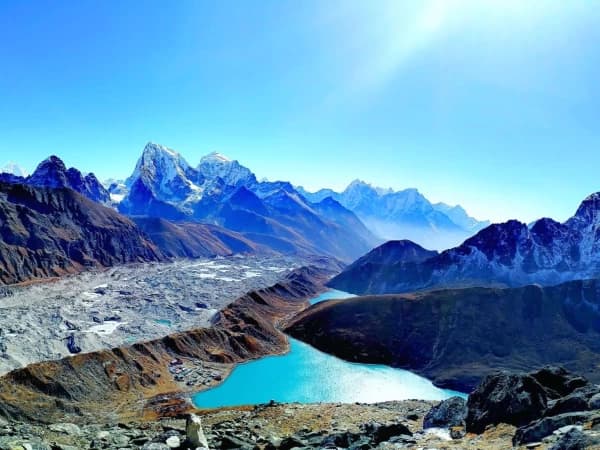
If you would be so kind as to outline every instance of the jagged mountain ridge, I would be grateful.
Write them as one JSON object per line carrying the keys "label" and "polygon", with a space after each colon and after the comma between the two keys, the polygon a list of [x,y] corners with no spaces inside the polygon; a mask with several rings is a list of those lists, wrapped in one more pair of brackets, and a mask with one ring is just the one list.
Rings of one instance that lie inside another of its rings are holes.
{"label": "jagged mountain ridge", "polygon": [[298,188],[299,192],[311,201],[320,201],[328,197],[333,198],[352,211],[376,234],[387,240],[409,239],[428,248],[443,249],[457,245],[477,231],[490,224],[471,218],[461,206],[450,206],[443,203],[433,204],[415,188],[398,191],[376,187],[359,180],[354,180],[344,191],[338,192],[328,189],[322,189],[314,193],[309,192],[301,187]]}
{"label": "jagged mountain ridge", "polygon": [[202,158],[198,166],[194,168],[176,151],[150,142],[145,147],[132,175],[125,181],[128,191],[117,208],[126,215],[157,217],[178,221],[196,221],[218,225],[234,231],[255,242],[280,252],[324,254],[351,260],[370,248],[378,241],[354,214],[338,204],[309,202],[287,182],[257,181],[256,177],[248,168],[217,153],[212,153]]}
{"label": "jagged mountain ridge", "polygon": [[495,285],[516,287],[534,283],[550,285],[576,279],[597,278],[600,274],[600,193],[595,193],[586,198],[581,204],[573,217],[563,223],[547,218],[540,219],[529,226],[516,220],[490,225],[456,248],[450,249],[421,262],[392,262],[372,276],[381,281],[376,283],[371,279],[366,283],[350,282],[352,273],[342,274],[331,281],[331,286],[341,289],[348,289],[353,293],[372,294],[395,293],[446,287],[485,286]]}
{"label": "jagged mountain ridge", "polygon": [[11,171],[0,171],[0,181],[7,183],[20,184],[25,184],[36,187],[59,188],[68,188],[83,195],[93,201],[105,204],[110,204],[110,196],[108,192],[93,173],[83,174],[76,168],[67,168],[64,163],[59,157],[53,155],[40,163],[32,174],[25,177],[26,173],[20,169],[15,169]]}

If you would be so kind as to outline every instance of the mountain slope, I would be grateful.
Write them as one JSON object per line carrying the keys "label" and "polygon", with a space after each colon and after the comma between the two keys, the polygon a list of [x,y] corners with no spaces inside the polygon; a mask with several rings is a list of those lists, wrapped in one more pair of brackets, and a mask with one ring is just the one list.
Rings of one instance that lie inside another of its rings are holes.
{"label": "mountain slope", "polygon": [[167,257],[187,257],[192,258],[222,256],[227,256],[239,253],[255,253],[268,251],[257,244],[237,233],[212,225],[189,222],[170,222],[164,219],[149,217],[137,217],[132,219],[160,250]]}
{"label": "mountain slope", "polygon": [[350,261],[366,251],[377,242],[375,238],[356,216],[341,205],[327,203],[316,205],[306,200],[287,182],[259,182],[251,171],[236,161],[232,161],[215,152],[202,158],[197,168],[191,167],[179,153],[160,145],[149,143],[137,163],[133,174],[125,183],[129,191],[118,206],[120,212],[132,216],[146,216],[186,222],[201,222],[220,226],[236,232],[250,240],[279,252],[328,255]]}
{"label": "mountain slope", "polygon": [[389,279],[394,279],[394,274],[400,270],[404,264],[419,263],[437,255],[439,252],[427,250],[411,241],[404,240],[402,241],[390,241],[376,248],[350,265],[346,269],[331,280],[328,284],[344,291],[360,294],[383,291],[387,291]]}
{"label": "mountain slope", "polygon": [[79,271],[87,267],[99,267],[131,262],[154,261],[162,258],[160,251],[144,237],[135,224],[115,211],[92,201],[67,188],[41,188],[27,185],[0,183],[0,284],[10,284],[43,277],[56,276]]}
{"label": "mountain slope", "polygon": [[299,187],[299,192],[312,202],[318,202],[331,197],[353,212],[377,235],[389,240],[408,239],[430,248],[445,249],[458,244],[478,230],[489,224],[488,222],[481,222],[467,215],[463,208],[459,206],[453,207],[443,204],[434,205],[415,189],[396,191],[374,187],[360,180],[355,180],[343,191],[339,193],[329,189],[323,189],[312,194]]}
{"label": "mountain slope", "polygon": [[[372,275],[380,281],[351,285],[352,292],[376,294],[406,292],[444,287],[489,286],[520,286],[532,283],[551,285],[570,280],[592,278],[600,276],[600,194],[593,194],[584,200],[573,217],[564,223],[559,223],[551,219],[540,219],[530,227],[516,220],[491,225],[467,240],[463,244],[424,261],[399,265],[390,270],[389,264],[378,274]],[[351,288],[340,282],[344,277],[339,277],[331,282],[332,286],[340,289]]]}
{"label": "mountain slope", "polygon": [[468,392],[486,375],[499,369],[514,371],[528,370],[547,364],[559,364],[585,375],[595,382],[600,382],[600,282],[596,280],[574,281],[551,287],[530,286],[503,289],[489,288],[474,288],[436,291],[410,295],[370,296],[324,302],[313,306],[296,317],[285,331],[291,335],[325,351],[351,361],[386,364],[411,370],[430,378],[436,385]]}

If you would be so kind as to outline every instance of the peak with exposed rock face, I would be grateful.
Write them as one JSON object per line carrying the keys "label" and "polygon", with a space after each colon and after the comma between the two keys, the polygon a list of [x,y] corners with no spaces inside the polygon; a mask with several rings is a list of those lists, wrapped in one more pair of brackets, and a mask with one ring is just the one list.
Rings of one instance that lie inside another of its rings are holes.
{"label": "peak with exposed rock face", "polygon": [[72,167],[67,169],[64,163],[59,157],[53,155],[40,163],[32,174],[25,179],[26,184],[33,186],[39,187],[60,188],[65,187],[73,190],[96,202],[106,204],[110,203],[110,196],[108,192],[92,172],[84,175],[77,169]]}

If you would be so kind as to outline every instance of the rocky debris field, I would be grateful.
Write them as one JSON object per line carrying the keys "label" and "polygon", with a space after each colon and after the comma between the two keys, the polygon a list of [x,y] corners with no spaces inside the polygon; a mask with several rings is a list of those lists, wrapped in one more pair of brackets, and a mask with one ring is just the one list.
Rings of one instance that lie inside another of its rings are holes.
{"label": "rocky debris field", "polygon": [[15,287],[4,287],[0,295],[0,374],[39,361],[58,359],[73,354],[124,345],[160,337],[178,331],[207,326],[216,312],[246,292],[270,286],[284,278],[289,271],[305,264],[308,260],[283,256],[236,256],[225,258],[182,260],[166,263],[135,264],[116,267],[102,271],[92,271],[62,278],[56,281]]}
{"label": "rocky debris field", "polygon": [[[282,404],[274,403],[249,407],[205,412],[191,419],[164,419],[156,422],[98,425],[80,425],[61,423],[43,426],[19,423],[0,422],[0,450],[28,449],[47,450],[104,449],[139,449],[156,450],[208,448],[213,449],[253,449],[278,450],[305,449],[398,449],[443,450],[457,449],[505,450],[511,448],[515,427],[502,424],[491,426],[482,434],[465,434],[461,426],[450,430],[439,428],[423,429],[424,418],[436,403],[415,400],[375,404]],[[575,428],[551,435],[545,442],[515,447],[520,449],[559,450],[595,449],[600,447],[565,446],[564,443],[591,432]]]}

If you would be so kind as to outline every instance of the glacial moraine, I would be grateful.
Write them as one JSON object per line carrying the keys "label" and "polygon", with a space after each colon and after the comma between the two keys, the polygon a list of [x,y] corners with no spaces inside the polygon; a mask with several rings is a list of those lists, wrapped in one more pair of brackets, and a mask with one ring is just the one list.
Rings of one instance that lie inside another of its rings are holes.
{"label": "glacial moraine", "polygon": [[304,264],[307,260],[291,257],[236,256],[216,259],[182,259],[167,263],[135,264],[120,266],[101,271],[89,271],[52,281],[21,286],[4,287],[2,292],[11,294],[0,295],[0,374],[39,361],[58,359],[77,352],[88,352],[157,338],[169,333],[208,326],[216,312],[245,293],[272,285],[282,279],[291,270]]}

